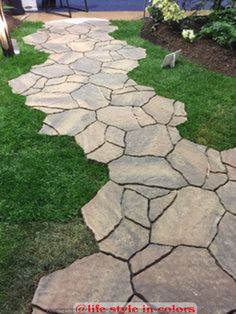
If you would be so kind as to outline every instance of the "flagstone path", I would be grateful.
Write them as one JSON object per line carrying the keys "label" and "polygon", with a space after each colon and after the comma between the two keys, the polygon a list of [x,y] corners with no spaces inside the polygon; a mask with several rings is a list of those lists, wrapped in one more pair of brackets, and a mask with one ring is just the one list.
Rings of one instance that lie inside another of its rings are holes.
{"label": "flagstone path", "polygon": [[124,41],[115,40],[108,34],[117,28],[105,20],[73,20],[47,24],[45,28],[25,38],[25,42],[35,45],[36,49],[49,52],[49,58],[44,64],[33,66],[30,72],[9,82],[14,92],[27,96],[25,105],[47,113],[40,133],[54,136],[63,135],[74,136],[76,141],[83,149],[87,158],[108,164],[110,180],[82,210],[85,222],[93,232],[100,249],[99,253],[77,260],[70,266],[42,278],[39,283],[32,302],[34,314],[51,313],[64,313],[62,308],[72,309],[77,302],[129,302],[135,295],[137,300],[149,302],[196,302],[200,314],[220,314],[233,313],[236,307],[236,149],[230,149],[220,153],[216,151],[181,138],[176,126],[186,121],[186,114],[183,103],[156,95],[152,88],[140,85],[128,78],[127,73],[138,66],[138,61],[146,56],[145,50],[127,45]]}

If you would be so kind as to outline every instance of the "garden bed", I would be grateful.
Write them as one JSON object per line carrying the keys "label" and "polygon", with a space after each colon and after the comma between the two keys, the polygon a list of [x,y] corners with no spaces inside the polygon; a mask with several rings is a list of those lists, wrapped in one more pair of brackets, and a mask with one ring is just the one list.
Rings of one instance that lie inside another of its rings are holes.
{"label": "garden bed", "polygon": [[236,76],[236,51],[219,46],[217,43],[210,39],[201,39],[192,43],[190,43],[183,39],[179,33],[175,32],[166,24],[160,24],[157,29],[153,32],[152,27],[153,24],[151,19],[146,19],[144,26],[141,31],[141,37],[161,46],[162,47],[167,49],[170,51],[175,51],[181,49],[182,55],[186,57],[194,62],[202,65],[206,68],[210,70],[216,71],[231,76]]}

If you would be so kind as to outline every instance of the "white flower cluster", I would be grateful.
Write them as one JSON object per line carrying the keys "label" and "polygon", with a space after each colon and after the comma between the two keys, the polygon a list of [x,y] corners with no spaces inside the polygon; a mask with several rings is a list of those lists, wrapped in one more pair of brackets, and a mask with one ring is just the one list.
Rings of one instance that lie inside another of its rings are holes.
{"label": "white flower cluster", "polygon": [[196,37],[196,35],[195,35],[193,30],[189,29],[184,29],[182,32],[182,37],[187,40],[191,42],[193,42]]}

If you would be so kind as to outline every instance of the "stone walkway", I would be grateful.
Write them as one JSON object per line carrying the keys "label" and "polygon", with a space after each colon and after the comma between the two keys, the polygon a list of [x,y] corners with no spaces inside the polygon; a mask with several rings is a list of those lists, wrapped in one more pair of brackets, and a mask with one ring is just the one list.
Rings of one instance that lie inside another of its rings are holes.
{"label": "stone walkway", "polygon": [[236,309],[236,149],[219,152],[181,138],[176,127],[187,120],[183,103],[157,96],[152,88],[140,85],[128,78],[127,73],[138,66],[138,60],[146,57],[145,49],[130,46],[124,41],[114,40],[108,33],[116,29],[106,20],[74,20],[68,21],[46,24],[45,28],[25,38],[25,42],[35,45],[37,49],[50,52],[49,59],[43,64],[32,67],[31,71],[9,82],[14,92],[27,96],[26,106],[43,111],[47,115],[40,133],[54,136],[61,135],[74,136],[76,141],[83,149],[87,158],[108,164],[110,180],[82,210],[85,222],[93,232],[101,252],[76,261],[71,266],[41,278],[33,299],[34,314],[53,313],[64,313],[59,308],[73,308],[76,302],[127,302],[133,299],[148,302],[196,302],[200,314],[226,314]]}

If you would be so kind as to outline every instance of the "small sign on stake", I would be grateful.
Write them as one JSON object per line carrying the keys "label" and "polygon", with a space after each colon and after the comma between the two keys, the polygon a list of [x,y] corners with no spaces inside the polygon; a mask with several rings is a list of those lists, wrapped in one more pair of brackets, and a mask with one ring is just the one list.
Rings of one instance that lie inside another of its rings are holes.
{"label": "small sign on stake", "polygon": [[167,67],[168,67],[168,66],[172,68],[175,67],[175,63],[178,59],[181,53],[181,50],[177,50],[179,51],[176,51],[165,56],[164,60],[162,64],[162,68]]}

